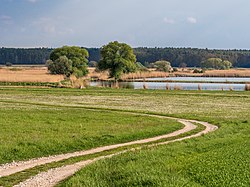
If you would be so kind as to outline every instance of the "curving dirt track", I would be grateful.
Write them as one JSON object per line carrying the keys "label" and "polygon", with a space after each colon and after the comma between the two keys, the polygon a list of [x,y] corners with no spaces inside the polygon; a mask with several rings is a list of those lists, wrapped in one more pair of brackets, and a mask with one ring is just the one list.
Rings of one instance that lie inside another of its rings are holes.
{"label": "curving dirt track", "polygon": [[[174,142],[180,141],[200,136],[216,130],[218,127],[208,123],[194,120],[189,120],[167,117],[158,115],[140,114],[142,115],[176,120],[181,123],[184,124],[184,128],[168,134],[151,138],[113,145],[96,148],[90,150],[82,151],[71,153],[52,156],[48,157],[44,157],[27,161],[5,164],[0,167],[0,177],[6,176],[35,167],[36,166],[42,165],[63,160],[70,158],[92,154],[114,149],[131,145],[142,144],[148,143],[168,138],[177,136],[195,129],[197,126],[192,123],[198,123],[206,127],[206,129],[196,134],[173,140],[164,142],[157,143],[149,145],[150,147],[159,145],[168,144]],[[90,164],[98,160],[107,158],[124,153],[134,149],[127,149],[129,150],[122,151],[112,154],[95,158],[69,165],[53,169],[46,172],[43,172],[15,186],[24,187],[45,186],[47,187],[56,185],[59,182],[71,176],[76,172],[85,166]]]}

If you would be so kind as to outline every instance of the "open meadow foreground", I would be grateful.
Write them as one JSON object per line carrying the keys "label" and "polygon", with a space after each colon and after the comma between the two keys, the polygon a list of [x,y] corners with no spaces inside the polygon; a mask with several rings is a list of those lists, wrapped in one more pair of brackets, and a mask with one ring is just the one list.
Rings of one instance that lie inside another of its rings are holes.
{"label": "open meadow foreground", "polygon": [[250,92],[184,91],[139,90],[119,89],[90,88],[82,90],[77,89],[39,88],[13,88],[1,87],[0,92],[0,143],[0,186],[130,186],[250,186],[250,159],[249,155],[250,137]]}
{"label": "open meadow foreground", "polygon": [[250,187],[250,34],[249,13],[250,1],[244,0],[208,0],[201,1],[193,0],[186,1],[164,0],[110,0],[106,1],[62,0],[0,0],[0,187]]}

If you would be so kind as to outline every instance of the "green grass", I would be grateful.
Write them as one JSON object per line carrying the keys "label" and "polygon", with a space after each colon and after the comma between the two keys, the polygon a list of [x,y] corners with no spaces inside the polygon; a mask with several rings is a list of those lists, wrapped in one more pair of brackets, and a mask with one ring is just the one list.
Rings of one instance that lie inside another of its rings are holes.
{"label": "green grass", "polygon": [[173,120],[163,119],[138,115],[108,111],[88,110],[83,108],[65,107],[30,105],[15,103],[1,102],[0,107],[0,163],[4,163],[38,157],[83,150],[95,147],[145,138],[168,133],[183,127],[184,126]]}
{"label": "green grass", "polygon": [[76,157],[75,157],[57,162],[47,164],[39,166],[20,172],[13,174],[12,175],[0,178],[0,186],[13,186],[20,183],[21,182],[26,180],[32,176],[36,175],[40,172],[47,171],[51,169],[74,163],[85,160],[95,158],[100,156],[109,155],[120,151],[132,149],[138,149],[138,147],[144,149],[146,147],[159,142],[163,142],[170,141],[175,139],[180,138],[194,134],[195,134],[205,129],[204,126],[200,125],[201,124],[196,124],[197,128],[195,129],[175,137],[168,138],[153,142],[145,144],[127,146],[119,148],[94,154]]}
{"label": "green grass", "polygon": [[115,110],[133,111],[147,113],[154,113],[171,116],[207,121],[221,127],[216,132],[197,138],[162,146],[151,148],[146,148],[139,151],[126,153],[107,160],[99,161],[94,164],[87,167],[79,172],[73,177],[61,184],[63,186],[212,186],[224,187],[231,186],[250,186],[250,146],[250,92],[186,91],[133,90],[121,90],[90,88],[85,90],[69,89],[23,89],[1,88],[0,95],[2,108],[6,108],[6,102],[10,101],[26,109],[25,103],[39,103],[40,105],[30,104],[34,108],[38,107],[51,108],[46,105],[53,105],[60,109],[65,107],[79,107],[74,110],[87,110],[82,108],[105,108]]}
{"label": "green grass", "polygon": [[[36,87],[34,86],[47,87],[57,87],[58,85],[58,83],[48,82],[0,82],[0,86],[14,86],[12,87],[17,86],[32,86]],[[10,70],[12,71],[18,71],[21,69],[14,68],[12,69]]]}
{"label": "green grass", "polygon": [[[203,130],[204,130],[204,126],[200,125],[201,124],[196,124],[197,128],[193,130],[180,135],[175,137],[168,138],[153,142],[145,144],[140,144],[127,146],[118,148],[111,150],[98,153],[94,154],[76,157],[75,157],[57,162],[55,162],[38,166],[35,167],[30,169],[13,174],[12,175],[0,178],[0,186],[13,186],[20,183],[21,182],[26,180],[32,176],[39,174],[40,172],[44,172],[54,168],[60,167],[71,164],[77,163],[77,162],[95,158],[101,156],[109,155],[118,152],[126,150],[137,149],[137,150],[141,149],[145,149],[145,147],[150,146],[153,144],[160,142],[164,142],[173,140],[179,138],[195,134]],[[62,183],[64,182],[63,180]]]}
{"label": "green grass", "polygon": [[[224,186],[240,186],[245,187],[249,186],[250,182],[249,178],[250,174],[249,141],[246,140],[249,135],[244,134],[244,130],[240,132],[235,138],[230,135],[228,137],[215,139],[218,136],[215,134],[222,132],[217,132],[212,135],[203,137],[196,139],[172,144],[165,146],[161,146],[157,148],[146,149],[139,151],[127,153],[113,158],[97,162],[83,169],[66,182],[57,186],[133,186],[191,186],[208,186],[212,187],[215,186],[219,187]],[[226,136],[229,134],[223,134]]]}

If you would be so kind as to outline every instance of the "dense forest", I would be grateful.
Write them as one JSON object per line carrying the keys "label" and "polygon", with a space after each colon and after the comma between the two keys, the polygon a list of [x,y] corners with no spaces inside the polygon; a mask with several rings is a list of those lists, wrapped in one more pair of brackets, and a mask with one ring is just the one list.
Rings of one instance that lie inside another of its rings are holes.
{"label": "dense forest", "polygon": [[[137,61],[147,66],[149,64],[159,60],[165,60],[170,61],[173,67],[178,67],[182,64],[186,64],[190,67],[199,67],[202,61],[206,60],[209,58],[220,58],[224,60],[228,60],[233,63],[233,67],[241,67],[250,68],[250,50],[212,50],[208,49],[186,48],[135,48],[134,51],[137,57]],[[45,64],[45,63],[53,49],[49,48],[35,48],[29,49],[7,48],[0,48],[0,64],[4,65],[8,62],[12,64]],[[87,48],[90,54],[89,61],[99,61],[100,57],[100,48]]]}

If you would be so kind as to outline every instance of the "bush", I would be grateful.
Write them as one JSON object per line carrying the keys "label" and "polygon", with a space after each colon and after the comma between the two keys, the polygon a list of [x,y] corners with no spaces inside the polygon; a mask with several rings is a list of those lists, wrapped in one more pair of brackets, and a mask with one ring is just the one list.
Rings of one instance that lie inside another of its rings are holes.
{"label": "bush", "polygon": [[178,72],[178,68],[173,68],[173,72]]}
{"label": "bush", "polygon": [[90,61],[88,64],[89,67],[97,67],[98,65],[99,64],[95,61]]}
{"label": "bush", "polygon": [[210,58],[202,62],[201,63],[201,67],[204,68],[211,68],[218,69],[222,70],[229,69],[232,67],[232,63],[231,62],[227,60],[223,60],[219,58]]}
{"label": "bush", "polygon": [[204,70],[200,69],[195,69],[194,68],[193,73],[204,73]]}
{"label": "bush", "polygon": [[163,60],[159,61],[156,61],[156,62],[152,64],[155,69],[156,67],[157,72],[158,71],[170,72],[172,68],[171,65],[171,63],[167,61]]}
{"label": "bush", "polygon": [[9,67],[10,66],[12,66],[12,63],[10,62],[6,62],[6,64],[5,65]]}

